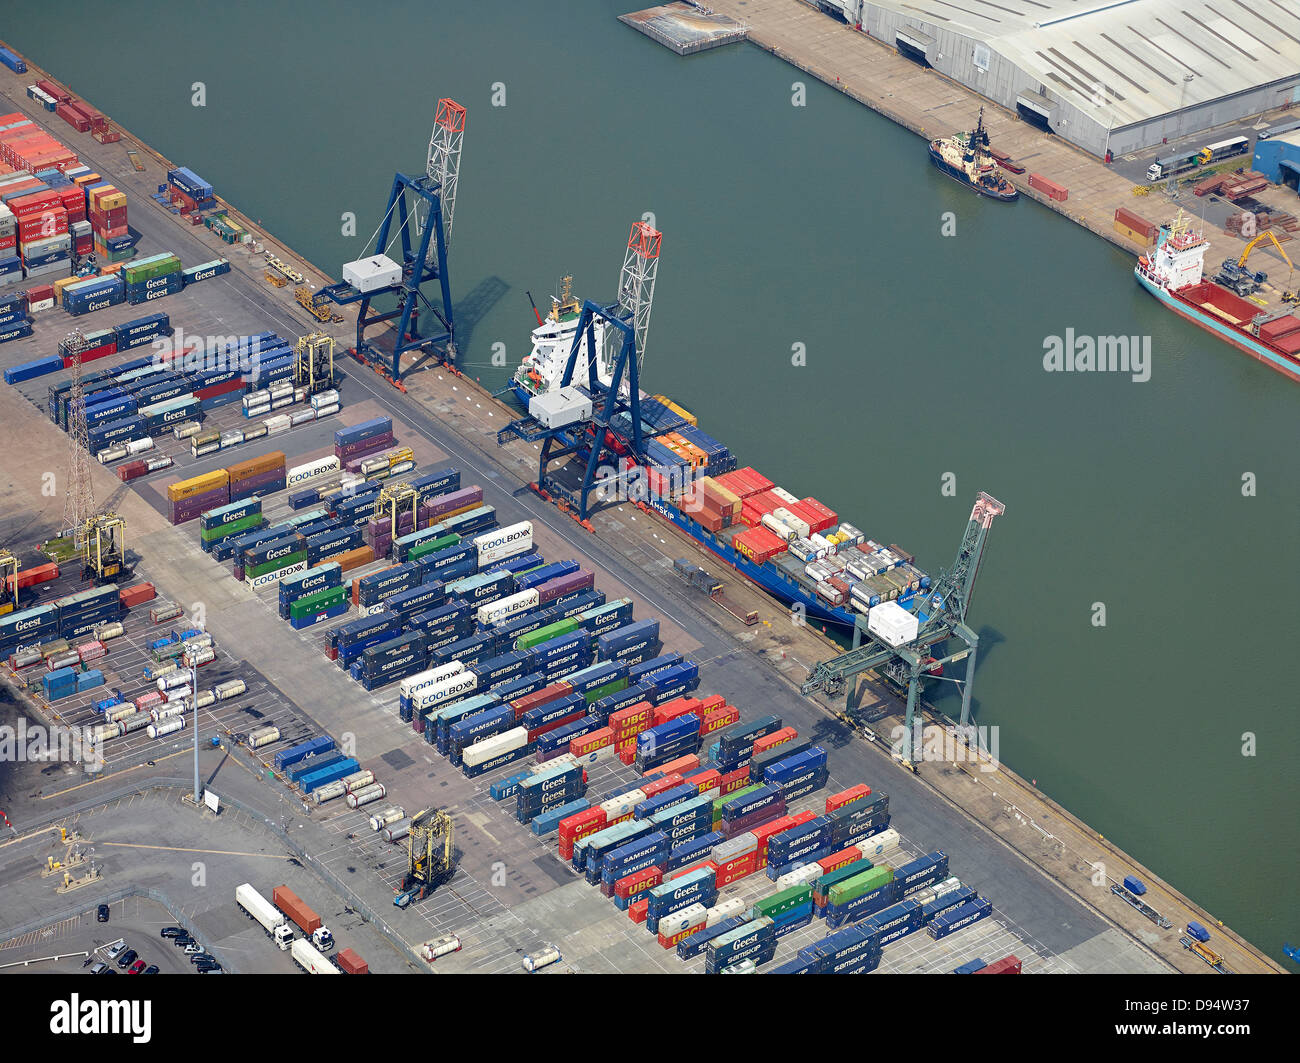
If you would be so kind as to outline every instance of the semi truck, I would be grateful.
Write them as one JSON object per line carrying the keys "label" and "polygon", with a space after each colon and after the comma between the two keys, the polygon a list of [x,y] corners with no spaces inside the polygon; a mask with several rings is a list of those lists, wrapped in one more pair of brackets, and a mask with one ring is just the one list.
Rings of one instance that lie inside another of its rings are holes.
{"label": "semi truck", "polygon": [[327,951],[334,946],[333,934],[324,926],[321,917],[286,886],[280,885],[273,888],[273,902],[305,935],[309,935],[317,948]]}
{"label": "semi truck", "polygon": [[235,899],[238,907],[259,924],[281,951],[289,950],[295,939],[285,915],[269,902],[251,885],[251,884],[245,883],[237,887]]}
{"label": "semi truck", "polygon": [[341,973],[307,938],[295,938],[290,949],[292,960],[308,974],[337,974]]}

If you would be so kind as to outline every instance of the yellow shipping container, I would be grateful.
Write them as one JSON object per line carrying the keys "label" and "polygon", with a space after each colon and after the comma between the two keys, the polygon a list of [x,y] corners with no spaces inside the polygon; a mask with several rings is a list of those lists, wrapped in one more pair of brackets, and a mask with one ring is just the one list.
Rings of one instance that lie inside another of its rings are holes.
{"label": "yellow shipping container", "polygon": [[71,277],[65,277],[55,281],[53,285],[56,301],[59,305],[63,305],[63,299],[64,289],[70,285],[76,283],[85,278]]}
{"label": "yellow shipping container", "polygon": [[175,482],[167,486],[167,494],[169,501],[174,502],[182,501],[208,491],[215,490],[228,485],[228,473],[223,469],[215,471],[185,480]]}
{"label": "yellow shipping container", "polygon": [[1149,237],[1142,233],[1124,224],[1123,222],[1116,220],[1113,224],[1114,230],[1133,242],[1142,247],[1149,247],[1154,241],[1154,237]]}
{"label": "yellow shipping container", "polygon": [[99,200],[99,209],[107,211],[127,206],[127,198],[123,192],[115,191],[110,194],[101,196]]}
{"label": "yellow shipping container", "polygon": [[73,183],[78,186],[83,186],[97,183],[102,180],[101,176],[96,173],[91,173],[77,176],[73,178]]}
{"label": "yellow shipping container", "polygon": [[681,417],[692,426],[697,426],[698,422],[697,417],[664,395],[654,395],[653,398],[663,404]]}

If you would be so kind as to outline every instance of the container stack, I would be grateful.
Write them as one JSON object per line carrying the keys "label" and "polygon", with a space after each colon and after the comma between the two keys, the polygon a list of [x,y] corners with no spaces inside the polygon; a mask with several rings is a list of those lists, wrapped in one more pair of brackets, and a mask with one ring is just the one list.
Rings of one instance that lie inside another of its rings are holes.
{"label": "container stack", "polygon": [[65,269],[70,258],[71,237],[68,231],[68,213],[59,191],[46,187],[44,191],[34,191],[8,199],[7,206],[16,218],[18,247],[24,270],[28,277],[41,275],[39,271],[56,264]]}
{"label": "container stack", "polygon": [[[31,334],[32,326],[28,313],[29,304],[26,295],[0,296],[0,342],[18,339]],[[13,371],[5,369],[6,382],[13,383],[36,376],[52,369],[41,367],[41,359],[33,363],[27,363],[23,366],[12,367]],[[52,367],[56,369],[61,367],[61,359]],[[46,366],[50,362],[45,360]]]}
{"label": "container stack", "polygon": [[229,491],[229,502],[238,502],[256,495],[262,495],[283,490],[286,486],[286,473],[284,452],[276,451],[228,467]]}
{"label": "container stack", "polygon": [[217,204],[215,199],[213,186],[185,167],[177,167],[167,173],[167,192],[172,203],[181,207],[184,213],[215,208]]}
{"label": "container stack", "polygon": [[75,280],[63,286],[55,285],[64,309],[74,316],[78,316],[125,302],[126,298],[126,291],[123,279],[120,275],[112,275]]}
{"label": "container stack", "polygon": [[88,187],[86,191],[87,207],[87,216],[92,233],[92,249],[102,263],[116,263],[131,258],[135,241],[127,228],[127,202],[125,194],[109,183],[103,182]]}
{"label": "container stack", "polygon": [[226,504],[230,501],[229,478],[226,470],[222,469],[168,485],[167,490],[170,522],[175,526],[199,517],[203,512]]}
{"label": "container stack", "polygon": [[0,202],[0,285],[22,279],[21,264],[17,247],[17,224],[15,216],[6,204]]}
{"label": "container stack", "polygon": [[206,511],[201,514],[200,535],[200,545],[205,552],[210,552],[216,544],[226,539],[259,529],[265,524],[261,511],[261,500],[257,497],[251,497]]}
{"label": "container stack", "polygon": [[135,305],[180,292],[183,288],[182,265],[175,253],[165,252],[123,265],[121,273],[126,285],[126,298],[128,303]]}
{"label": "container stack", "polygon": [[334,451],[337,458],[345,464],[355,459],[367,456],[392,446],[394,442],[392,419],[386,416],[367,421],[360,424],[337,430],[334,435]]}
{"label": "container stack", "polygon": [[120,620],[124,610],[117,587],[108,585],[61,598],[53,602],[58,614],[58,632],[61,637],[70,640],[94,631],[96,627],[104,623]]}

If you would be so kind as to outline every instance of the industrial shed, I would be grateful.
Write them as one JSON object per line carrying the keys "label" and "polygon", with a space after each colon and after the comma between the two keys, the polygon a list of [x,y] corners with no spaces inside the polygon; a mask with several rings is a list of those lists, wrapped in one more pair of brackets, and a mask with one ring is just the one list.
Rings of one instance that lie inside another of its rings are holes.
{"label": "industrial shed", "polygon": [[1143,149],[1289,104],[1300,104],[1300,4],[1252,0],[981,0],[819,0],[824,9],[838,9],[844,19],[918,63],[934,69],[1098,157]]}

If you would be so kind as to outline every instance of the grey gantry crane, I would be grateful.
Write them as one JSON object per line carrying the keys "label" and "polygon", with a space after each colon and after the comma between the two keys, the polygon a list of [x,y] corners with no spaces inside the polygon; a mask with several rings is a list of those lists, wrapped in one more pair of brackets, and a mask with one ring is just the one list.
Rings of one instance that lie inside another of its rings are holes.
{"label": "grey gantry crane", "polygon": [[[902,753],[903,765],[912,767],[912,736],[917,697],[923,677],[949,664],[966,659],[966,672],[962,687],[961,728],[968,727],[979,636],[966,623],[976,581],[992,520],[1006,511],[1004,505],[983,491],[977,495],[954,565],[942,572],[926,591],[915,594],[913,609],[919,621],[917,636],[905,644],[891,647],[867,630],[866,617],[859,617],[854,632],[854,648],[834,659],[816,664],[801,689],[805,697],[820,691],[833,696],[847,689],[846,702],[855,687],[847,681],[874,668],[908,691]],[[955,635],[963,644],[957,651],[938,657],[930,652]]]}

